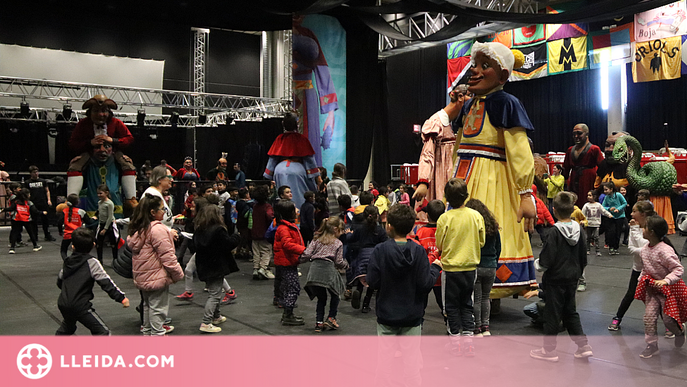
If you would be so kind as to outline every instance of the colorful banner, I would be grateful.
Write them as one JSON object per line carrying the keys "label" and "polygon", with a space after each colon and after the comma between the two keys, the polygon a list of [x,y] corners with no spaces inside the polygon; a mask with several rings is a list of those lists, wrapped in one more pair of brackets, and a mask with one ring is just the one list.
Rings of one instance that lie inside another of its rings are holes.
{"label": "colorful banner", "polygon": [[618,45],[628,44],[635,41],[634,38],[634,23],[628,23],[620,26],[611,28],[607,30],[591,32],[588,35],[588,51],[590,51]]}
{"label": "colorful banner", "polygon": [[541,43],[527,47],[517,48],[525,55],[525,62],[522,68],[514,70],[509,79],[511,81],[526,80],[548,76],[547,67],[547,51],[546,42],[541,42]]}
{"label": "colorful banner", "polygon": [[513,31],[513,47],[519,48],[520,47],[527,47],[546,40],[544,24],[537,24],[515,29]]}
{"label": "colorful banner", "polygon": [[683,35],[682,37],[681,35],[682,47],[682,53],[681,55],[682,59],[681,70],[681,74],[687,74],[687,35]]}
{"label": "colorful banner", "polygon": [[[546,24],[546,37],[548,41],[551,41],[568,38],[574,38],[587,35],[589,29],[587,23],[576,23],[572,24]],[[547,6],[547,13],[552,14],[557,14],[560,12]]]}
{"label": "colorful banner", "polygon": [[548,72],[550,75],[559,73],[582,70],[587,68],[587,36],[573,38],[567,38],[548,42],[547,46],[548,50]]}
{"label": "colorful banner", "polygon": [[625,63],[629,63],[632,59],[631,57],[633,53],[631,44],[627,44],[592,50],[589,50],[590,45],[588,40],[588,68],[593,69],[598,68],[605,62],[616,62],[621,60]]}
{"label": "colorful banner", "polygon": [[484,43],[489,42],[497,42],[501,43],[510,48],[513,46],[513,30],[507,30],[501,32],[490,34],[478,40]]}
{"label": "colorful banner", "polygon": [[465,76],[469,74],[470,63],[470,59],[471,58],[468,56],[452,59],[448,59],[447,62],[448,78],[447,93],[451,92],[460,82]]}
{"label": "colorful banner", "polygon": [[335,17],[320,15],[309,15],[302,17],[294,18],[293,31],[293,95],[294,105],[299,117],[299,130],[308,137],[316,153],[315,157],[317,164],[332,171],[335,163],[346,163],[346,32]]}
{"label": "colorful banner", "polygon": [[682,37],[678,36],[664,39],[658,39],[647,42],[636,42],[634,45],[633,78],[634,82],[643,82],[679,78],[682,64]]}
{"label": "colorful banner", "polygon": [[670,37],[687,33],[687,12],[684,0],[673,3],[644,12],[635,15],[635,38],[637,42],[646,41]]}
{"label": "colorful banner", "polygon": [[463,40],[450,43],[447,44],[447,59],[454,59],[471,55],[471,49],[474,42],[473,38],[468,40]]}

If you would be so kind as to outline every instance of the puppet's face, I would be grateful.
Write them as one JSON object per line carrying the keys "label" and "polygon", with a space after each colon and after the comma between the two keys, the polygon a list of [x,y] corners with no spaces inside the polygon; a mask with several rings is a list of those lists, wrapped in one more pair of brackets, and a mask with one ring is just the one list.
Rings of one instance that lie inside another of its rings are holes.
{"label": "puppet's face", "polygon": [[614,158],[613,153],[614,147],[617,139],[625,134],[623,133],[614,133],[607,138],[605,142],[604,154],[606,159],[608,163],[615,164],[620,161]]}
{"label": "puppet's face", "polygon": [[504,84],[508,78],[508,70],[502,70],[497,61],[488,57],[481,52],[476,54],[473,60],[473,63],[470,69],[471,75],[468,81],[469,86],[468,90],[476,95],[485,95],[492,90]]}
{"label": "puppet's face", "polygon": [[575,126],[572,131],[574,143],[577,145],[583,145],[587,143],[588,138],[588,134],[585,130],[578,126]]}
{"label": "puppet's face", "polygon": [[97,105],[90,108],[90,117],[94,124],[98,125],[102,125],[106,123],[110,115],[110,111],[108,107],[104,105]]}
{"label": "puppet's face", "polygon": [[185,160],[183,164],[184,168],[187,169],[191,169],[193,166],[192,160]]}
{"label": "puppet's face", "polygon": [[112,145],[108,143],[102,143],[104,144],[94,146],[93,149],[93,157],[101,162],[104,162],[108,160],[109,156],[110,158],[112,154]]}

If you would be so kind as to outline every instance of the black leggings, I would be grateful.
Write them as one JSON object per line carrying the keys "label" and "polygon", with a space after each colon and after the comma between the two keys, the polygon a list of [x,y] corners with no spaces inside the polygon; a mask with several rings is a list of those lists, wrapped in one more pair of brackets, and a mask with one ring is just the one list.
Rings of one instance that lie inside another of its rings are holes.
{"label": "black leggings", "polygon": [[16,242],[20,240],[21,238],[22,227],[25,228],[29,235],[31,241],[34,247],[37,247],[37,239],[35,227],[31,222],[16,221],[12,221],[11,224],[10,240],[11,248],[14,249]]}
{"label": "black leggings", "polygon": [[623,320],[622,319],[629,308],[634,299],[635,292],[638,284],[638,280],[640,272],[633,270],[632,271],[627,291],[620,303],[619,307],[616,314],[614,318],[619,320]]}
{"label": "black leggings", "polygon": [[61,256],[63,260],[66,260],[69,254],[69,247],[71,244],[71,238],[67,239],[63,239],[61,243],[60,250]]}
{"label": "black leggings", "polygon": [[[98,258],[101,263],[103,262],[103,250],[105,238],[108,237],[112,246],[112,253],[113,259],[116,259],[118,254],[118,247],[117,240],[115,236],[112,226],[105,231],[104,235],[98,232],[96,240],[96,246]],[[102,230],[102,224],[101,226],[101,232]]]}

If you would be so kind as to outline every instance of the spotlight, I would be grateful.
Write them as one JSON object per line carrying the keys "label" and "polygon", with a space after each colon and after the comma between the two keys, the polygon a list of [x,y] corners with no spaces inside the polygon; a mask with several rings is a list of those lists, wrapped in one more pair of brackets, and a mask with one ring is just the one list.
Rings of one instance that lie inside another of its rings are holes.
{"label": "spotlight", "polygon": [[170,123],[172,127],[176,128],[178,124],[179,117],[179,113],[177,112],[172,112],[171,116],[170,117]]}
{"label": "spotlight", "polygon": [[199,124],[203,125],[206,124],[207,120],[207,115],[204,113],[200,113],[198,117],[198,120]]}
{"label": "spotlight", "polygon": [[146,113],[144,109],[140,109],[138,110],[137,119],[137,125],[140,127],[144,127],[145,125],[145,121]]}
{"label": "spotlight", "polygon": [[72,105],[70,104],[65,104],[64,106],[63,104],[63,109],[62,113],[63,119],[68,121],[71,118],[72,114]]}
{"label": "spotlight", "polygon": [[23,101],[20,104],[20,113],[22,117],[28,118],[30,114],[29,102]]}

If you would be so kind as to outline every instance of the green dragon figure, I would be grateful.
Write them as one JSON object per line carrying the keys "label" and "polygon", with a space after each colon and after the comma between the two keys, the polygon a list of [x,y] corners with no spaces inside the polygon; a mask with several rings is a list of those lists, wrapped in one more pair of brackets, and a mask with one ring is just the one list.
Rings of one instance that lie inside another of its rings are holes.
{"label": "green dragon figure", "polygon": [[[648,189],[652,195],[661,196],[669,196],[672,191],[672,185],[677,183],[677,173],[675,167],[670,163],[664,161],[660,162],[649,162],[640,168],[640,163],[642,155],[642,147],[637,139],[629,135],[618,137],[613,150],[613,157],[617,160],[624,162],[629,158],[627,170],[627,178],[630,184],[637,190],[644,189]],[[628,148],[632,149],[632,155],[631,157]]]}

